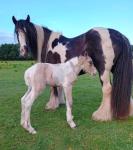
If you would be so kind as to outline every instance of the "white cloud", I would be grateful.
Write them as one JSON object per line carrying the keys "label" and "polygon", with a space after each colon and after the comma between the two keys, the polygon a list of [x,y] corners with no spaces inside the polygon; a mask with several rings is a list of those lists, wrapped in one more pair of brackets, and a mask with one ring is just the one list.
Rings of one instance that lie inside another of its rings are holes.
{"label": "white cloud", "polygon": [[9,43],[7,44],[12,43],[16,43],[14,36],[14,34],[13,33],[3,32],[0,31],[0,44],[2,44]]}

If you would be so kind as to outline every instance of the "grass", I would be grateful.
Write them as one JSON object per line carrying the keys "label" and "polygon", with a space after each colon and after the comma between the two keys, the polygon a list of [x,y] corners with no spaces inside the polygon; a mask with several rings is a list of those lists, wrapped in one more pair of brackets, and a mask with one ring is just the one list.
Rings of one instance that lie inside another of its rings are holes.
{"label": "grass", "polygon": [[54,111],[45,111],[44,108],[49,98],[49,88],[42,94],[34,104],[32,108],[31,119],[32,124],[37,130],[37,135],[31,135],[23,129],[20,125],[20,111],[21,113],[20,100],[21,96],[25,93],[26,87],[24,83],[23,76],[24,71],[28,66],[32,65],[32,62],[16,62],[0,62],[0,150],[133,150],[133,118],[129,118],[128,120],[124,121],[98,122],[92,120],[91,117],[92,113],[97,109],[100,104],[102,96],[100,83],[98,77],[90,77],[86,75],[79,77],[78,82],[77,80],[73,89],[73,98],[74,102],[73,107],[73,112],[75,123],[77,124],[77,128],[73,130],[68,126],[66,121],[65,114],[65,106],[61,106],[61,107]]}

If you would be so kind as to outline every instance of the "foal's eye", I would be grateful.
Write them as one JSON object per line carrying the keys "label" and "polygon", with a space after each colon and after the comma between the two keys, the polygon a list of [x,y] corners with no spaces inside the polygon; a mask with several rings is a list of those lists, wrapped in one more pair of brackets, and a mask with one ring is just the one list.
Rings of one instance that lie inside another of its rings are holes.
{"label": "foal's eye", "polygon": [[93,65],[93,62],[91,61],[88,62],[90,63],[88,64]]}

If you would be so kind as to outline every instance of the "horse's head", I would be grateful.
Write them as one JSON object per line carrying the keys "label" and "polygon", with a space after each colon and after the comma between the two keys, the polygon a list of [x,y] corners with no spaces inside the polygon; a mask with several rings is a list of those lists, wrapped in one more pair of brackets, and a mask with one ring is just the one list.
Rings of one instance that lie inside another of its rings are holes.
{"label": "horse's head", "polygon": [[28,55],[29,47],[29,40],[27,36],[28,36],[27,31],[28,33],[27,28],[30,23],[30,17],[29,14],[25,20],[17,20],[13,15],[12,20],[15,26],[15,32],[17,36],[18,41],[20,45],[20,55],[26,57]]}

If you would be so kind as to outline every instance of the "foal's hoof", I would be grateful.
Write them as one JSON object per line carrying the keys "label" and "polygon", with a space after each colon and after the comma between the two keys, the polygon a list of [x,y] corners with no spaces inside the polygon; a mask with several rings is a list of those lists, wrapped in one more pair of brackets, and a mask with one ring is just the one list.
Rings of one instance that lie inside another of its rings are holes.
{"label": "foal's hoof", "polygon": [[38,133],[33,129],[32,131],[29,131],[29,133],[34,134]]}
{"label": "foal's hoof", "polygon": [[31,134],[36,134],[37,133],[35,129],[31,126],[28,126],[27,122],[22,123],[21,121],[21,126]]}
{"label": "foal's hoof", "polygon": [[69,123],[69,124],[72,129],[76,128],[76,124],[73,122]]}

